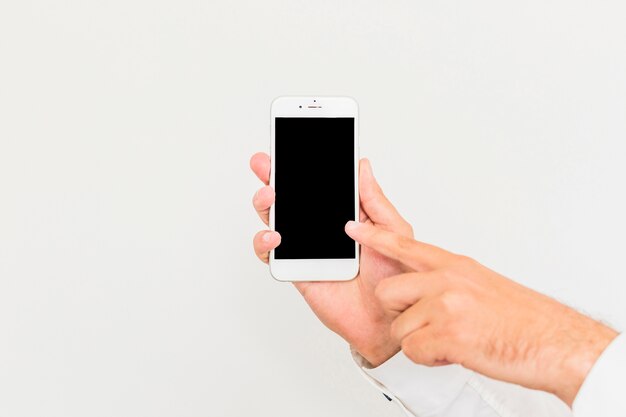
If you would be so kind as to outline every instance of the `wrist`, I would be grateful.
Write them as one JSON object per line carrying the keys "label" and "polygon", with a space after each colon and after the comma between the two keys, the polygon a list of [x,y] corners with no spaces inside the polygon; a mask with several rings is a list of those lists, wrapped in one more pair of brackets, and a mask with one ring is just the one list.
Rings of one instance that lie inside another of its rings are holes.
{"label": "wrist", "polygon": [[618,334],[615,330],[601,323],[580,314],[581,319],[576,331],[571,332],[568,345],[562,351],[560,363],[560,370],[551,391],[571,408],[581,386],[592,368],[602,353]]}

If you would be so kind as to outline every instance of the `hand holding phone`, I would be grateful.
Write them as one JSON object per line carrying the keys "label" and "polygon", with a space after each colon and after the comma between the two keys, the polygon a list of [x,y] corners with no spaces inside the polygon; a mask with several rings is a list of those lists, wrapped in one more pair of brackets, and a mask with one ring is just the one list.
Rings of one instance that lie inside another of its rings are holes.
{"label": "hand holding phone", "polygon": [[[360,269],[356,279],[348,281],[314,282],[293,282],[316,315],[328,328],[342,337],[374,366],[378,366],[399,351],[398,343],[389,337],[391,320],[374,295],[375,286],[385,278],[404,272],[404,267],[396,261],[390,259],[364,246],[360,254]],[[362,222],[371,223],[387,230],[409,237],[413,236],[412,228],[402,217],[391,203],[385,196],[373,175],[369,161],[365,159],[360,161],[358,179],[361,208],[358,219]],[[263,153],[257,153],[251,159],[250,164],[253,171],[264,185],[254,196],[253,205],[265,225],[269,225],[269,209],[274,203],[274,190],[269,186],[271,163],[270,157]],[[263,262],[268,263],[270,251],[282,245],[280,234],[274,231],[262,230],[255,235],[253,241],[255,253]],[[319,206],[323,201],[323,196],[313,196],[310,202],[313,208]],[[316,171],[325,168],[320,164],[315,166]]]}

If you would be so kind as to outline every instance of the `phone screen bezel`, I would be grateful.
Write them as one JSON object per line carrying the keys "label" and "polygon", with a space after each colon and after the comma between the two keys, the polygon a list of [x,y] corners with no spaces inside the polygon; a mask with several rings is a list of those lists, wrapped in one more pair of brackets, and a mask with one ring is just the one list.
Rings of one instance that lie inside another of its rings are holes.
{"label": "phone screen bezel", "polygon": [[[275,118],[280,117],[347,117],[354,118],[354,182],[355,186],[354,201],[355,219],[359,220],[359,197],[358,176],[359,156],[358,133],[359,129],[358,116],[358,105],[355,100],[349,97],[322,97],[280,97],[272,102],[270,115],[271,155],[270,187],[274,188],[275,184],[274,174],[275,170],[274,150],[275,146]],[[353,279],[358,273],[360,256],[358,243],[355,242],[355,257],[344,259],[274,259],[274,251],[270,252],[269,262],[271,275],[279,281],[343,281]],[[270,229],[274,231],[274,209],[270,207]]]}

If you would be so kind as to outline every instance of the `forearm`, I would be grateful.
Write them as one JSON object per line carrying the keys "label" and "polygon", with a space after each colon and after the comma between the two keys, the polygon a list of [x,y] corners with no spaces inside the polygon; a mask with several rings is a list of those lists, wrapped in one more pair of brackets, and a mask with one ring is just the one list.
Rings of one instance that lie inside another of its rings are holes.
{"label": "forearm", "polygon": [[560,398],[571,407],[584,381],[592,368],[608,345],[617,337],[618,333],[611,328],[582,314],[576,312],[569,326],[562,325],[559,333],[555,336],[556,340],[553,346],[547,346],[552,355],[543,355],[543,362],[538,366],[546,370],[545,380],[548,385],[541,388],[554,394]]}

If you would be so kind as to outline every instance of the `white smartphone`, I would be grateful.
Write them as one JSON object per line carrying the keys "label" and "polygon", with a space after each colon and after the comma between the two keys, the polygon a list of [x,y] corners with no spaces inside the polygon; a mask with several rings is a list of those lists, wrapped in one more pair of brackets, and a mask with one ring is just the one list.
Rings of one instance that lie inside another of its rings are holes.
{"label": "white smartphone", "polygon": [[281,234],[281,244],[270,253],[270,273],[278,281],[345,281],[355,278],[359,269],[359,246],[343,231],[347,221],[359,219],[358,162],[358,105],[354,99],[347,97],[279,97],[271,103],[271,164],[270,185],[274,188],[276,195],[275,203],[270,210],[270,228]]}

